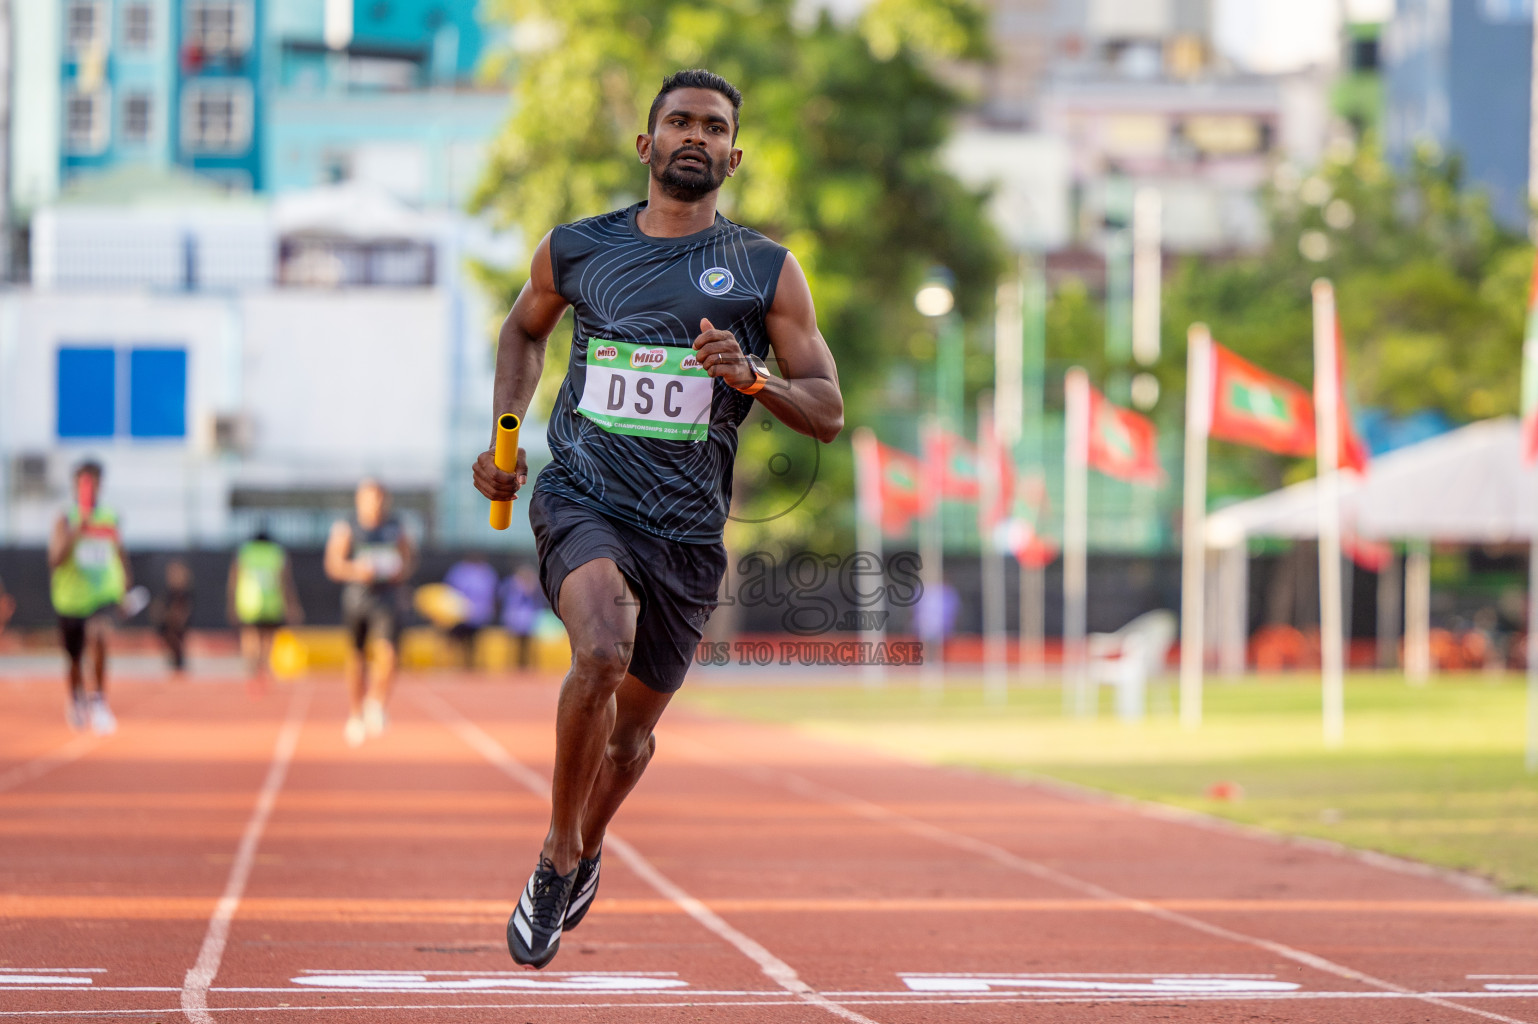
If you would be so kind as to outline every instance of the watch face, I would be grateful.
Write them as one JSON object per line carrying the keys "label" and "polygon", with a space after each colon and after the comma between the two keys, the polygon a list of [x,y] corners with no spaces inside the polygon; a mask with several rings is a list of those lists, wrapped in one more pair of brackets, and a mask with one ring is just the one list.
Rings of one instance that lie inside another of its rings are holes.
{"label": "watch face", "polygon": [[762,376],[769,376],[769,371],[766,361],[759,356],[752,354],[748,354],[747,358],[756,373]]}

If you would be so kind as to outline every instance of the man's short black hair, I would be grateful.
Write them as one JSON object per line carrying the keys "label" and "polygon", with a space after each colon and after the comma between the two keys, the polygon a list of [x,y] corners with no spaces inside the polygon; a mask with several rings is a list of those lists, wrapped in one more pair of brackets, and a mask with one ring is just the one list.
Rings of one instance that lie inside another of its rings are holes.
{"label": "man's short black hair", "polygon": [[88,474],[100,481],[103,475],[103,467],[101,463],[93,459],[88,458],[82,461],[75,467],[74,474],[75,478]]}
{"label": "man's short black hair", "polygon": [[732,110],[733,142],[737,136],[739,114],[742,101],[741,92],[723,77],[704,69],[679,70],[665,78],[650,107],[647,125],[647,135],[653,134],[663,101],[667,94],[678,89],[695,88],[718,92],[731,102]]}

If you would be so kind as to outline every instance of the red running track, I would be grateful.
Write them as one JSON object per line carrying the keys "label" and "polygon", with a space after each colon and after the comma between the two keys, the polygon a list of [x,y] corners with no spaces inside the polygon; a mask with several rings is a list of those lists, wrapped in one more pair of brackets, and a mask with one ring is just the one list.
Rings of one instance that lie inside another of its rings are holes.
{"label": "red running track", "polygon": [[597,905],[546,972],[520,971],[506,955],[502,929],[545,828],[554,684],[408,680],[397,697],[390,732],[356,751],[341,742],[342,693],[334,680],[286,687],[253,704],[236,685],[125,683],[117,689],[121,732],[105,740],[73,738],[64,730],[56,681],[0,682],[0,1021],[448,1022],[928,1022],[1081,1021],[1411,1022],[1538,1021],[1538,902],[1490,897],[1434,875],[1168,814],[957,771],[917,766],[810,740],[784,728],[709,719],[675,708],[659,732],[659,757],[616,823]]}

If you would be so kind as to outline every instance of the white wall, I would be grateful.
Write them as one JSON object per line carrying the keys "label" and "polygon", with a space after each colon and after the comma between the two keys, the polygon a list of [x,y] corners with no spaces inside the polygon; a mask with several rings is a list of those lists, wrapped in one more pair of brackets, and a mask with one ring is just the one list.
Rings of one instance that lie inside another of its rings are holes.
{"label": "white wall", "polygon": [[[123,516],[126,540],[137,545],[220,544],[227,540],[229,493],[237,485],[348,487],[366,473],[399,485],[432,486],[442,479],[449,442],[450,294],[443,289],[324,291],[289,289],[226,296],[137,294],[120,291],[14,292],[0,298],[0,544],[41,544],[66,497],[70,468],[89,453],[107,465],[106,498]],[[149,441],[124,437],[87,441],[62,441],[56,437],[57,348],[74,343],[128,347],[144,343],[184,345],[188,354],[187,439]],[[34,499],[15,499],[11,478],[16,456],[35,453],[48,457],[51,495]],[[254,429],[254,444],[244,455],[218,454],[211,446],[214,415],[247,415]]]}

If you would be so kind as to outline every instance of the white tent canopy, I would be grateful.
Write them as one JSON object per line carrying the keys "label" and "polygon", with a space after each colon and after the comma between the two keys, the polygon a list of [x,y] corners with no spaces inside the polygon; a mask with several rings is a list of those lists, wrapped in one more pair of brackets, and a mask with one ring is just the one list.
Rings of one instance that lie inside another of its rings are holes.
{"label": "white tent canopy", "polygon": [[[1406,642],[1405,668],[1412,679],[1424,678],[1430,671],[1430,575],[1427,542],[1530,543],[1538,529],[1538,477],[1521,460],[1521,429],[1518,420],[1508,417],[1479,422],[1375,458],[1364,479],[1345,473],[1340,478],[1341,523],[1348,533],[1362,538],[1411,542],[1404,583]],[[1320,529],[1317,481],[1308,480],[1217,511],[1208,517],[1203,538],[1208,549],[1221,553],[1215,605],[1225,613],[1218,638],[1224,670],[1235,673],[1242,667],[1247,615],[1245,605],[1247,544],[1249,537],[1316,538]],[[1401,593],[1396,571],[1379,574],[1379,608],[1395,608]],[[1380,650],[1391,656],[1396,641],[1397,617],[1380,612]]]}
{"label": "white tent canopy", "polygon": [[[1387,540],[1424,540],[1478,543],[1528,541],[1538,523],[1538,475],[1526,470],[1520,458],[1520,424],[1509,417],[1482,421],[1397,450],[1374,460],[1364,480],[1345,473],[1341,479],[1341,508],[1344,525],[1360,537]],[[1318,534],[1319,520],[1316,483],[1312,479],[1221,509],[1208,517],[1205,538],[1208,548],[1230,549],[1252,537],[1315,538]]]}

